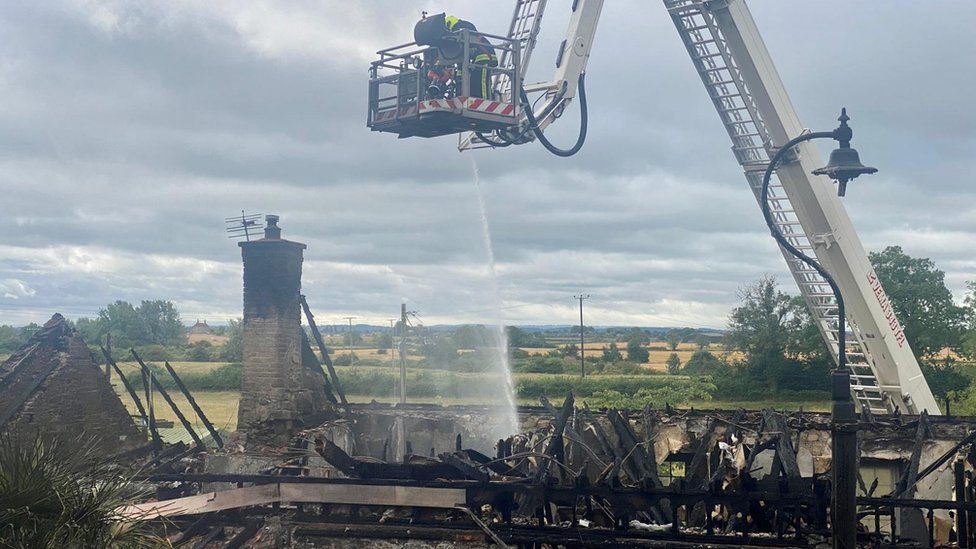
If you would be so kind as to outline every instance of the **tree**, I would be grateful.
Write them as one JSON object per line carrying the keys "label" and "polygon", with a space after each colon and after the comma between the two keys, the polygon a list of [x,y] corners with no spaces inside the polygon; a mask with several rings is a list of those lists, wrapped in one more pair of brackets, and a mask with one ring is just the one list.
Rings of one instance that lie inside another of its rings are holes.
{"label": "tree", "polygon": [[384,332],[379,334],[376,338],[376,344],[378,349],[383,350],[392,348],[393,344],[393,336],[391,332]]}
{"label": "tree", "polygon": [[106,333],[111,333],[116,345],[125,347],[141,345],[149,341],[148,334],[140,316],[133,305],[126,301],[117,300],[99,311],[96,321],[98,327],[96,341],[101,340]]}
{"label": "tree", "polygon": [[543,334],[536,332],[532,332],[513,326],[507,326],[506,331],[510,348],[520,347],[537,348],[547,347],[548,345]]}
{"label": "tree", "polygon": [[608,362],[615,362],[622,361],[623,357],[615,342],[611,342],[608,347],[603,347],[603,359]]}
{"label": "tree", "polygon": [[129,302],[118,300],[101,309],[95,319],[79,319],[76,323],[76,327],[88,341],[95,342],[101,341],[107,333],[111,333],[114,344],[121,347],[151,345],[176,345],[184,343],[186,339],[186,331],[175,306],[172,302],[163,300],[145,300],[136,308]]}
{"label": "tree", "polygon": [[450,367],[457,361],[458,355],[458,349],[452,338],[442,336],[435,338],[432,342],[425,346],[424,355],[436,365],[444,367]]}
{"label": "tree", "polygon": [[675,351],[681,342],[681,334],[676,330],[671,330],[665,335],[665,340],[667,344],[669,350]]}
{"label": "tree", "polygon": [[172,345],[184,343],[186,338],[186,329],[182,322],[178,311],[172,302],[161,300],[143,300],[136,311],[144,326],[145,333],[148,340],[140,343],[147,344]]}
{"label": "tree", "polygon": [[669,356],[666,362],[667,370],[669,374],[674,375],[678,374],[681,365],[679,355],[678,357],[677,353],[672,352]]}
{"label": "tree", "polygon": [[966,310],[955,303],[951,292],[945,283],[945,275],[929,258],[915,258],[905,254],[900,246],[889,246],[882,251],[870,253],[870,260],[879,279],[904,330],[906,340],[920,360],[930,357],[947,348],[957,350],[961,348],[966,320]]}
{"label": "tree", "polygon": [[[474,349],[489,346],[493,347],[498,345],[498,329],[495,327],[488,327],[481,325],[464,325],[457,328],[453,334],[453,338],[456,346],[460,349]],[[513,334],[517,340],[525,333],[515,327],[516,333],[511,328],[508,332],[510,346],[516,347],[520,346],[511,343]]]}
{"label": "tree", "polygon": [[766,386],[772,392],[778,391],[785,377],[802,362],[809,360],[817,360],[819,356],[814,349],[824,344],[811,341],[810,336],[816,329],[802,299],[778,291],[776,281],[771,277],[765,277],[739,291],[741,303],[730,315],[726,340],[727,345],[744,353],[745,357],[742,366],[749,375]]}
{"label": "tree", "polygon": [[707,350],[710,344],[710,341],[708,337],[700,334],[700,335],[696,336],[694,341],[699,351],[700,350]]}
{"label": "tree", "polygon": [[86,342],[91,345],[98,344],[104,344],[103,337],[104,333],[101,332],[101,325],[97,319],[84,317],[76,320],[74,323],[75,328],[81,335]]}
{"label": "tree", "polygon": [[689,375],[703,375],[714,376],[725,373],[727,365],[714,355],[706,350],[699,350],[694,353],[685,364],[682,370],[683,373]]}
{"label": "tree", "polygon": [[348,331],[343,334],[343,338],[344,344],[348,347],[359,345],[363,343],[363,339],[362,335],[358,332],[354,331]]}
{"label": "tree", "polygon": [[569,344],[559,348],[559,352],[560,356],[564,357],[579,358],[579,350],[576,344]]}
{"label": "tree", "polygon": [[971,379],[955,367],[953,358],[948,356],[941,360],[931,360],[925,361],[920,364],[922,372],[929,386],[937,400],[942,402],[953,392],[964,393],[971,383]]}
{"label": "tree", "polygon": [[960,353],[972,359],[976,359],[976,281],[970,281],[966,283],[967,289],[967,294],[965,298],[965,311],[967,319],[967,328],[962,338]]}
{"label": "tree", "polygon": [[649,356],[649,350],[643,346],[643,342],[644,338],[640,336],[632,336],[627,343],[627,355],[629,361],[640,364],[648,362]]}
{"label": "tree", "polygon": [[218,354],[220,360],[230,362],[242,362],[243,358],[243,328],[241,319],[231,319],[227,327],[225,332],[228,338],[221,347]]}
{"label": "tree", "polygon": [[0,328],[0,352],[14,352],[25,343],[27,339],[22,329],[7,325],[2,325]]}

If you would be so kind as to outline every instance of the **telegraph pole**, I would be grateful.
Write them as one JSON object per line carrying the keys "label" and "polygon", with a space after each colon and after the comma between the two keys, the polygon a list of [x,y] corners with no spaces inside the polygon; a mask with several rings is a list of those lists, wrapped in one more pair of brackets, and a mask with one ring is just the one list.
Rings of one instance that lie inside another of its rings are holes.
{"label": "telegraph pole", "polygon": [[[406,404],[406,350],[408,331],[408,315],[405,303],[401,303],[401,313],[398,325],[399,329],[399,339],[397,343],[399,350],[399,376],[398,405]],[[401,413],[396,413],[394,420],[394,426],[396,430],[395,458],[399,461],[405,460],[406,454],[406,436],[404,420]]]}
{"label": "telegraph pole", "polygon": [[357,317],[351,316],[346,317],[342,317],[348,321],[348,346],[351,348],[353,341],[352,333],[353,329],[352,322]]}
{"label": "telegraph pole", "polygon": [[406,355],[407,319],[407,311],[405,303],[401,303],[401,309],[399,351],[399,377],[400,379],[398,400],[400,404],[406,404]]}
{"label": "telegraph pole", "polygon": [[396,334],[395,325],[396,319],[388,319],[390,324],[391,343],[390,344],[390,359],[391,367],[395,368],[396,341],[395,343]]}
{"label": "telegraph pole", "polygon": [[582,294],[573,297],[579,301],[580,321],[580,357],[581,379],[585,379],[584,339],[583,305],[583,301],[590,298],[589,294],[584,295]]}

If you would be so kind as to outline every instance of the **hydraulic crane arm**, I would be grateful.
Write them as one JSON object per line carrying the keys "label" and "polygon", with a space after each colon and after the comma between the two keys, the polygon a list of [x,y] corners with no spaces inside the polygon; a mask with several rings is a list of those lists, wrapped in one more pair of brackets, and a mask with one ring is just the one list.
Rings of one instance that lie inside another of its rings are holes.
{"label": "hydraulic crane arm", "polygon": [[[500,96],[518,102],[523,91],[526,98],[534,95],[538,100],[522,106],[531,108],[535,119],[534,130],[542,132],[560,116],[577,95],[578,86],[586,69],[603,6],[605,0],[573,0],[572,12],[565,35],[558,49],[553,78],[547,81],[524,85],[522,90],[513,90],[509,78],[499,78],[496,82],[496,91]],[[517,0],[508,38],[521,40],[525,37],[523,43],[521,73],[524,78],[541,24],[541,19],[546,6],[546,0]],[[459,150],[465,150],[493,146],[475,133],[470,133],[459,136]],[[520,117],[520,130],[517,134],[530,140],[534,132],[527,126],[531,124],[527,115]],[[502,140],[510,139],[503,135]]]}
{"label": "hydraulic crane arm", "polygon": [[[777,224],[793,246],[817,257],[835,279],[844,297],[849,328],[847,354],[855,402],[876,412],[941,413],[848,215],[827,178],[810,175],[821,163],[819,152],[810,141],[797,146],[792,162],[780,164],[769,204]],[[744,0],[663,0],[733,144],[732,150],[758,200],[763,171],[779,146],[806,131],[801,124]],[[826,283],[819,275],[784,251],[788,266],[835,360],[838,353],[836,303]]]}

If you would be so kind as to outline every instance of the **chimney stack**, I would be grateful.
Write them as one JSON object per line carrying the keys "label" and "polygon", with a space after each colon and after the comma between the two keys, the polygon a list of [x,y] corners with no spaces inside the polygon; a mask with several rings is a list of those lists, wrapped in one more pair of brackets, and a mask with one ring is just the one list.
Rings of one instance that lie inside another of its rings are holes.
{"label": "chimney stack", "polygon": [[244,289],[243,302],[243,371],[237,430],[248,432],[248,440],[254,440],[258,432],[275,437],[287,437],[293,425],[302,418],[322,410],[327,406],[322,377],[302,364],[302,333],[300,299],[304,244],[281,239],[281,230],[278,226],[278,215],[267,215],[264,239],[238,243],[242,252]]}

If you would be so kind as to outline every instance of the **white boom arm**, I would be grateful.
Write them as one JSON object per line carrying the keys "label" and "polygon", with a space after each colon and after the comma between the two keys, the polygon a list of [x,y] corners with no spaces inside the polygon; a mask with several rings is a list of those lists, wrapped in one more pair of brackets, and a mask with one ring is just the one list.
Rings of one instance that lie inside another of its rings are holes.
{"label": "white boom arm", "polygon": [[[844,298],[853,341],[848,345],[847,356],[852,376],[852,393],[857,403],[876,412],[895,411],[940,414],[939,407],[921,372],[920,368],[848,215],[828,178],[812,176],[811,172],[822,164],[817,148],[809,142],[798,145],[793,161],[780,164],[769,203],[779,228],[793,244],[809,255],[813,253],[837,281]],[[733,150],[758,200],[763,171],[778,146],[806,131],[801,124],[744,0],[663,0],[733,143]],[[784,257],[836,361],[837,357],[837,307],[829,288],[820,276],[784,251]]]}
{"label": "white boom arm", "polygon": [[[574,0],[570,19],[564,39],[561,43],[557,55],[555,72],[552,80],[523,86],[527,94],[544,93],[546,98],[534,110],[539,129],[543,130],[562,114],[565,109],[576,96],[579,78],[585,71],[603,6],[605,0]],[[516,6],[509,32],[508,38],[520,40],[523,47],[521,73],[524,78],[541,24],[541,20],[546,6],[546,0],[516,0]],[[517,99],[521,90],[512,90],[510,80],[501,76],[496,82],[495,91],[503,97]],[[478,137],[472,133],[461,136],[459,143],[459,150],[485,147]],[[525,116],[519,117],[525,124]]]}

